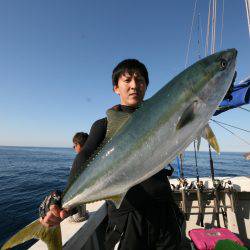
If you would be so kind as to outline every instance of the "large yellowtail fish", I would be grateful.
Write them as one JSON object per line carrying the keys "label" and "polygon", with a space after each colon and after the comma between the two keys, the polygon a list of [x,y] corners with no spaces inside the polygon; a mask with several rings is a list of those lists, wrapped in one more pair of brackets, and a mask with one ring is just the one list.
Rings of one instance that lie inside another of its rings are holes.
{"label": "large yellowtail fish", "polygon": [[[120,127],[112,137],[106,141],[83,167],[79,174],[63,194],[62,207],[69,209],[83,203],[88,203],[103,199],[112,200],[118,208],[127,191],[133,186],[152,176],[163,168],[165,164],[169,163],[191,143],[206,125],[226,93],[234,76],[237,51],[233,48],[209,56],[197,62],[178,75],[154,95],[143,103],[139,109],[130,115],[120,112],[109,113],[109,116],[120,116],[118,120]],[[37,220],[24,228],[11,238],[1,249],[7,249],[32,238],[39,238],[46,242],[49,249],[62,249],[60,227],[50,228],[44,228]]]}

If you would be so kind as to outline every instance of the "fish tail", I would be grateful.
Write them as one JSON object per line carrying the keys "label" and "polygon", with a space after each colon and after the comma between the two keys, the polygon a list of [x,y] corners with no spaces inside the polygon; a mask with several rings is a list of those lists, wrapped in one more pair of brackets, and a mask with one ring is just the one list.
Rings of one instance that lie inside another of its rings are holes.
{"label": "fish tail", "polygon": [[36,220],[22,229],[13,236],[2,246],[1,250],[4,250],[9,249],[15,246],[23,243],[29,240],[34,239],[40,239],[46,243],[49,250],[58,250],[62,249],[62,243],[61,230],[60,226],[47,228],[42,225],[39,221],[40,220]]}

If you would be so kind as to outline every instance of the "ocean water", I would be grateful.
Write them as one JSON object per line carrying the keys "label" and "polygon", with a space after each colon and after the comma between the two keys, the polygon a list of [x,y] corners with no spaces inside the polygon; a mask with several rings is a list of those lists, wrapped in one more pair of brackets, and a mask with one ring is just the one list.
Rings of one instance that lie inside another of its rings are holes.
{"label": "ocean water", "polygon": [[[49,148],[27,147],[0,147],[0,246],[13,234],[29,223],[38,218],[38,208],[41,202],[47,194],[56,189],[63,190],[66,184],[68,175],[75,155],[72,149],[66,148]],[[215,172],[216,176],[250,176],[250,161],[245,160],[242,153],[233,153],[222,153],[218,156],[213,154]],[[209,157],[208,152],[198,152],[198,167],[200,177],[205,176],[210,176]],[[184,160],[184,171],[185,177],[196,177],[195,161],[193,152],[186,152]],[[178,172],[176,169],[172,177],[178,177]],[[25,249],[29,246],[27,245],[14,249]],[[176,163],[173,161],[173,166],[177,169]]]}

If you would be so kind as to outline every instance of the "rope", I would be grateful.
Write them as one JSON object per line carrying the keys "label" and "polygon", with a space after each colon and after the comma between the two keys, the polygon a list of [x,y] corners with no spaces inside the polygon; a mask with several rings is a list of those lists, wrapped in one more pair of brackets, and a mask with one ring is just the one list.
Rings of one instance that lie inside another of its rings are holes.
{"label": "rope", "polygon": [[213,13],[212,18],[212,33],[211,48],[211,54],[215,53],[215,49],[216,35],[216,18],[217,12],[216,14],[217,8],[217,0],[213,0],[213,11],[212,15]]}
{"label": "rope", "polygon": [[247,19],[248,23],[249,35],[250,38],[250,1],[246,0],[245,0],[246,10]]}
{"label": "rope", "polygon": [[203,46],[203,41],[202,43],[203,39],[203,32],[201,19],[201,15],[199,13],[199,17],[200,31],[200,35],[201,45],[201,49]]}
{"label": "rope", "polygon": [[214,40],[213,49],[213,53],[215,53],[216,49],[216,27],[217,23],[216,25],[217,21],[217,0],[214,0],[215,4],[214,17],[215,22],[214,23]]}
{"label": "rope", "polygon": [[210,163],[210,167],[211,175],[213,183],[214,183],[214,168],[212,155],[211,151],[211,147],[209,143],[208,142],[209,149],[209,153]]}
{"label": "rope", "polygon": [[212,121],[216,123],[226,125],[233,128],[241,130],[245,132],[246,132],[250,133],[250,130],[246,130],[232,125],[230,125],[226,123],[221,122],[216,120],[210,119]]}
{"label": "rope", "polygon": [[197,38],[198,46],[198,59],[201,59],[201,51],[202,43],[201,45],[202,37],[202,32],[201,25],[200,16],[200,12],[198,15],[197,22],[197,26],[198,40]]}
{"label": "rope", "polygon": [[192,35],[193,28],[195,16],[196,15],[196,11],[197,1],[199,0],[196,0],[195,3],[194,7],[193,14],[192,22],[190,31],[189,38],[188,46],[186,56],[185,64],[185,68],[187,67],[189,54],[190,47]]}
{"label": "rope", "polygon": [[210,24],[211,8],[211,0],[209,2],[208,14],[207,25],[206,41],[205,50],[205,56],[207,56],[208,52],[209,37],[210,31]]}
{"label": "rope", "polygon": [[196,146],[196,142],[194,139],[194,148],[195,158],[196,172],[197,183],[199,183],[199,174],[198,170],[197,157],[197,152],[196,154],[197,151]]}
{"label": "rope", "polygon": [[222,5],[223,3],[222,8],[222,14],[221,27],[221,31],[220,44],[220,48],[222,48],[222,40],[223,36],[224,22],[224,0],[223,0]]}
{"label": "rope", "polygon": [[250,145],[250,143],[246,141],[242,138],[231,131],[220,124],[218,123],[216,124],[220,126],[229,132],[240,140],[249,145]]}
{"label": "rope", "polygon": [[212,9],[211,20],[212,18],[211,25],[212,25],[211,30],[211,41],[210,50],[210,54],[214,53],[213,52],[213,48],[214,34],[214,0],[212,0]]}

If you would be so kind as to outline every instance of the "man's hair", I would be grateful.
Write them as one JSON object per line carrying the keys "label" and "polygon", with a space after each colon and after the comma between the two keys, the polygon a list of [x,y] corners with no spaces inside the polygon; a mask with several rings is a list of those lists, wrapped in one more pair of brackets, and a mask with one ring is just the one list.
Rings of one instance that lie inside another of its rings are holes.
{"label": "man's hair", "polygon": [[83,132],[79,132],[75,134],[73,138],[73,143],[78,144],[82,147],[82,145],[83,147],[88,137],[88,134]]}
{"label": "man's hair", "polygon": [[118,83],[119,77],[125,73],[127,72],[132,75],[133,74],[136,72],[139,72],[145,79],[147,87],[149,83],[148,72],[144,64],[139,61],[135,59],[126,59],[119,63],[114,69],[112,75],[112,82],[113,86],[116,86]]}

